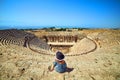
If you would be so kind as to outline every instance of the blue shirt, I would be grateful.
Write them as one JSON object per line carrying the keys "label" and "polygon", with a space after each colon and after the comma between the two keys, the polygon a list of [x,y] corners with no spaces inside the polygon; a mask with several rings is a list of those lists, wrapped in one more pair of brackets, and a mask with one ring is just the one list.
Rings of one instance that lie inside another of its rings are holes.
{"label": "blue shirt", "polygon": [[60,73],[66,72],[67,65],[65,61],[62,63],[61,63],[57,61],[53,62],[53,63],[56,71]]}

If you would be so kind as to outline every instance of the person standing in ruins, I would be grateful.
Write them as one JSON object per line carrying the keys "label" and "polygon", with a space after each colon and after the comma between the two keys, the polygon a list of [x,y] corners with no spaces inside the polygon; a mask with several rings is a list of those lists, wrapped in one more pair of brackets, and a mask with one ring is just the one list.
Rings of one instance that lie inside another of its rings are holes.
{"label": "person standing in ruins", "polygon": [[27,47],[28,37],[26,36],[25,35],[23,47]]}

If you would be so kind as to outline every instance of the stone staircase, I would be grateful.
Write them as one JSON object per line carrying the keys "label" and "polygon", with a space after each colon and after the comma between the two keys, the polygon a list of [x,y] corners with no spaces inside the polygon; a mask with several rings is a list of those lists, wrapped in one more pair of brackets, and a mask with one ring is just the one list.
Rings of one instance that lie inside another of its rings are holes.
{"label": "stone staircase", "polygon": [[33,39],[29,42],[31,47],[31,44],[33,46],[39,49],[39,48],[47,50],[49,50],[49,46],[44,42],[36,37],[32,34],[25,32],[21,30],[12,29],[10,30],[0,30],[0,46],[4,46],[13,44],[14,45],[23,46],[25,41],[25,37],[28,37],[30,41],[30,39]]}

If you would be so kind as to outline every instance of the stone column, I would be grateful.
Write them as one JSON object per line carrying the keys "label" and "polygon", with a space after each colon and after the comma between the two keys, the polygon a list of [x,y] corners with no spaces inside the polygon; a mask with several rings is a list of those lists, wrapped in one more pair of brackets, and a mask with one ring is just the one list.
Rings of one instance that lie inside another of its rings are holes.
{"label": "stone column", "polygon": [[75,42],[77,42],[77,36],[75,36]]}

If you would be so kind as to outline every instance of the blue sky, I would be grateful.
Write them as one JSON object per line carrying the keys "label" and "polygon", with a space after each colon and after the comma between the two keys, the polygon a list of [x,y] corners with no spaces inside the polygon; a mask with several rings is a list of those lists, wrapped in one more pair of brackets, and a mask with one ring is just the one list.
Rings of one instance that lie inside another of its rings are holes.
{"label": "blue sky", "polygon": [[35,28],[55,26],[58,27],[76,27],[95,28],[119,28],[120,26],[120,0],[0,0],[0,29],[5,28]]}

